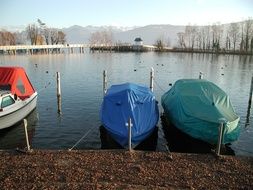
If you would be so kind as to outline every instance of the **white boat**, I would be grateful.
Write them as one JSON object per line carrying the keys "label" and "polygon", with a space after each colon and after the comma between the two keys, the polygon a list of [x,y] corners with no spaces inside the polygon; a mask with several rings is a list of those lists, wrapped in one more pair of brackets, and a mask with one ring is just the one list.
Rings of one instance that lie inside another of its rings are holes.
{"label": "white boat", "polygon": [[34,89],[27,76],[24,69],[20,67],[0,67],[0,129],[8,128],[19,122],[32,112],[36,108],[37,102],[37,93]]}

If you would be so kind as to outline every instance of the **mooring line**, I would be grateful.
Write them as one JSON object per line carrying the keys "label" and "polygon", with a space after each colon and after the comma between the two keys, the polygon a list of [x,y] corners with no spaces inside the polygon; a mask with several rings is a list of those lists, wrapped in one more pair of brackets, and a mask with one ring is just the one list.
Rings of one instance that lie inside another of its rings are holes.
{"label": "mooring line", "polygon": [[95,129],[95,127],[90,129],[80,138],[82,139],[80,139],[69,149],[68,150],[70,151],[80,143],[91,131]]}
{"label": "mooring line", "polygon": [[165,90],[160,86],[156,80],[154,80],[154,81],[161,91],[166,92],[166,90]]}
{"label": "mooring line", "polygon": [[38,92],[38,93],[46,89],[47,89],[47,88],[51,83],[52,82],[48,82],[44,87],[36,91]]}

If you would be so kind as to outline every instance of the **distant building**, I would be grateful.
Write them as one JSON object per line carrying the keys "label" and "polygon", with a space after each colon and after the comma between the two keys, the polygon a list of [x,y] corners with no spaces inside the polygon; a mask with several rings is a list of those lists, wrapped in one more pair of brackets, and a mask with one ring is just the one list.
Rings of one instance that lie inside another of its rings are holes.
{"label": "distant building", "polygon": [[135,38],[134,42],[135,40],[135,45],[138,46],[143,46],[143,41],[139,36],[138,38]]}
{"label": "distant building", "polygon": [[135,42],[133,46],[132,45],[133,51],[143,51],[143,40],[139,37],[137,38],[135,38],[134,42]]}

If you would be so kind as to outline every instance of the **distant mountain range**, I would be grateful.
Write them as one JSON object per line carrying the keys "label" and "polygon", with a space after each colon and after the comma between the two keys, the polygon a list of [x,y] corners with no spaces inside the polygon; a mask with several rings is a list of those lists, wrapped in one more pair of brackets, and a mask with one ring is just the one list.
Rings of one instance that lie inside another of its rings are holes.
{"label": "distant mountain range", "polygon": [[[161,39],[167,46],[174,47],[178,45],[178,40],[177,33],[185,31],[185,26],[181,26],[165,24],[166,25],[149,25],[140,27],[136,26],[132,27],[127,27],[105,26],[92,26],[90,25],[85,27],[77,25],[74,25],[70,27],[61,29],[66,35],[66,42],[70,44],[78,43],[85,43],[85,44],[89,43],[89,39],[91,38],[92,33],[99,31],[111,31],[113,38],[113,42],[124,43],[134,43],[135,38],[139,37],[143,40],[143,44],[147,45],[151,45],[155,44],[158,39]],[[13,32],[18,32],[17,41],[22,44],[23,43],[30,43],[27,40],[25,31],[25,26],[18,26],[14,27],[3,27],[7,30]],[[230,24],[223,24],[225,31]]]}
{"label": "distant mountain range", "polygon": [[[90,25],[85,27],[77,25],[74,25],[70,27],[61,29],[66,35],[66,39],[67,43],[71,44],[76,43],[88,43],[92,33],[99,31],[111,31],[113,38],[113,42],[128,43],[134,43],[135,38],[139,37],[143,40],[143,44],[148,45],[153,45],[158,39],[162,39],[164,43],[169,44],[170,47],[177,44],[177,32],[183,32],[186,26],[177,26],[167,24],[169,25],[149,25],[141,27],[136,26],[130,27],[103,26],[92,26]],[[0,30],[6,30],[12,32],[17,32],[17,42],[21,44],[25,43],[29,43],[26,36],[24,24],[19,26],[7,26],[0,28]]]}
{"label": "distant mountain range", "polygon": [[179,32],[183,32],[185,28],[185,26],[163,25],[149,25],[142,27],[125,27],[103,26],[99,27],[93,26],[88,26],[84,27],[76,25],[75,25],[68,28],[64,28],[62,29],[65,34],[67,39],[67,43],[88,43],[92,33],[99,31],[105,31],[103,30],[111,31],[113,36],[113,41],[115,42],[128,43],[133,43],[135,38],[137,37],[141,37],[143,41],[143,43],[148,45],[152,45],[157,41],[155,40],[161,39],[166,43],[170,43],[170,46],[176,45],[177,41],[177,33]]}

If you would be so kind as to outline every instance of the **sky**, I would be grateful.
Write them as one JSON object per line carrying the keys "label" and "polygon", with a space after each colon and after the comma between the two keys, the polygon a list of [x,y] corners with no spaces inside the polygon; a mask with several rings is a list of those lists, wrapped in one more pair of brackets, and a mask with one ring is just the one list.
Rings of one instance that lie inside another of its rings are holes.
{"label": "sky", "polygon": [[69,27],[75,25],[85,26],[89,25],[98,26],[103,26],[107,25],[128,27],[137,26],[143,26],[151,24],[161,24],[184,25],[190,24],[195,25],[206,25],[220,22],[221,24],[241,21],[249,18],[249,17],[253,18],[253,0],[42,0],[0,0],[0,28],[17,27],[23,27],[35,22],[40,19],[50,27],[63,28]]}

